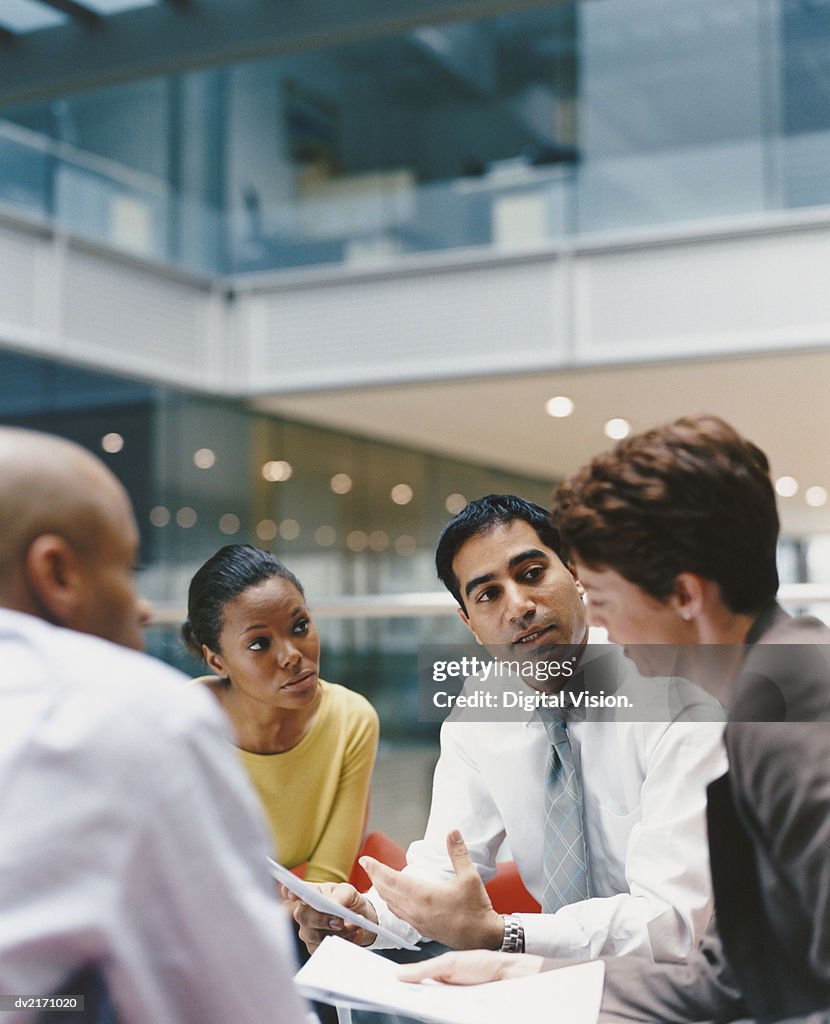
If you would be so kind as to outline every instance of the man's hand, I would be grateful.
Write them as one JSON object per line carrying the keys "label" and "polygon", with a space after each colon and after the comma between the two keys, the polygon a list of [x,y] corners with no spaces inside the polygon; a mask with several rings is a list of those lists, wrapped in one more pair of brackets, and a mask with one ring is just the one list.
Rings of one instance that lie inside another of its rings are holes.
{"label": "man's hand", "polygon": [[[282,887],[282,896],[287,908],[299,926],[299,936],[312,954],[327,935],[334,934],[361,946],[369,945],[375,937],[373,933],[337,917],[321,913],[309,906],[284,887]],[[349,883],[312,883],[316,889],[342,906],[358,913],[377,923],[377,915],[371,903]]]}
{"label": "man's hand", "polygon": [[403,981],[417,983],[428,979],[455,985],[470,985],[522,977],[538,973],[543,969],[544,959],[537,955],[504,953],[488,950],[476,950],[448,953],[410,966],[400,971],[398,977]]}
{"label": "man's hand", "polygon": [[395,914],[413,926],[420,934],[456,949],[499,948],[503,940],[504,924],[502,917],[494,910],[486,890],[470,857],[460,832],[455,830],[447,836],[447,849],[456,877],[453,881],[436,883],[422,881],[394,870],[369,857],[362,857],[360,861],[378,892]]}

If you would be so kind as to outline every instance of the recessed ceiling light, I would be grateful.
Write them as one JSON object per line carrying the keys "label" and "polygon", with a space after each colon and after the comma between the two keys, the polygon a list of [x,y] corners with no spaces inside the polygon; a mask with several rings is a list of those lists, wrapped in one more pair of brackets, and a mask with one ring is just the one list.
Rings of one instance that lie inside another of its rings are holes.
{"label": "recessed ceiling light", "polygon": [[287,461],[281,460],[267,461],[262,468],[262,475],[268,482],[283,482],[289,479],[293,472],[293,468]]}
{"label": "recessed ceiling light", "polygon": [[624,438],[629,435],[631,428],[630,422],[623,418],[617,417],[608,420],[604,425],[603,430],[606,436],[613,440],[619,440]]}
{"label": "recessed ceiling light", "polygon": [[392,487],[390,494],[393,502],[398,505],[405,505],[412,501],[413,495],[413,490],[408,484],[400,483]]}
{"label": "recessed ceiling light", "polygon": [[200,448],[194,453],[193,458],[194,465],[200,469],[206,470],[211,468],[215,465],[216,459],[215,453],[210,448]]}
{"label": "recessed ceiling light", "polygon": [[371,550],[377,552],[382,552],[388,548],[390,541],[388,534],[384,531],[379,529],[371,532],[368,537],[368,544]]}
{"label": "recessed ceiling light", "polygon": [[295,520],[291,518],[282,521],[279,526],[278,530],[281,537],[286,540],[294,540],[299,537],[301,530],[300,524]]}
{"label": "recessed ceiling light", "polygon": [[278,530],[277,524],[274,520],[268,519],[263,519],[257,523],[256,530],[257,536],[262,540],[269,541],[276,538]]}
{"label": "recessed ceiling light", "polygon": [[359,530],[351,530],[346,537],[346,545],[348,549],[354,552],[361,552],[368,546],[368,537],[365,531]]}
{"label": "recessed ceiling light", "polygon": [[805,493],[805,500],[808,505],[816,508],[821,507],[827,503],[828,497],[828,492],[823,486],[811,486]]}
{"label": "recessed ceiling light", "polygon": [[179,509],[176,515],[176,520],[179,526],[186,529],[193,527],[197,521],[197,512],[191,507],[186,506]]}
{"label": "recessed ceiling light", "polygon": [[337,473],[330,479],[330,486],[333,492],[340,495],[348,493],[352,488],[353,482],[350,476],[345,473]]}
{"label": "recessed ceiling light", "polygon": [[775,489],[778,495],[782,497],[792,497],[797,493],[799,486],[797,480],[791,476],[786,475],[778,478],[775,483]]}
{"label": "recessed ceiling light", "polygon": [[409,557],[415,553],[417,546],[415,538],[410,535],[401,535],[396,539],[394,547],[397,553],[405,557]]}
{"label": "recessed ceiling light", "polygon": [[109,454],[114,454],[120,452],[124,446],[124,438],[120,433],[114,432],[110,432],[103,436],[101,440],[101,446],[103,450]]}
{"label": "recessed ceiling light", "polygon": [[227,535],[232,535],[238,532],[241,525],[239,517],[232,513],[227,513],[222,515],[219,521],[219,528],[221,532]]}
{"label": "recessed ceiling light", "polygon": [[331,525],[320,525],[315,531],[315,539],[320,546],[330,546],[334,544],[336,540],[336,531]]}
{"label": "recessed ceiling light", "polygon": [[165,506],[155,506],[150,512],[149,518],[153,526],[160,527],[165,527],[170,521],[170,512]]}
{"label": "recessed ceiling light", "polygon": [[574,409],[574,402],[569,398],[561,395],[550,398],[545,405],[545,410],[548,415],[555,418],[563,418],[571,415]]}

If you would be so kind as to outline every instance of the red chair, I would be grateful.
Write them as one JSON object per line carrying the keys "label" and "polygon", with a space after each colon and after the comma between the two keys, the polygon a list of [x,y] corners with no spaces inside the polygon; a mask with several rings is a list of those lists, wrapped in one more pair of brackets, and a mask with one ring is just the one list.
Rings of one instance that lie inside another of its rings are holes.
{"label": "red chair", "polygon": [[[486,888],[495,909],[498,913],[540,913],[541,907],[524,885],[514,861],[498,863],[496,874],[487,884]],[[382,832],[376,831],[367,835],[355,862],[348,881],[361,892],[366,892],[371,886],[370,879],[358,862],[359,856],[368,855],[396,870],[400,870],[406,865],[406,855],[404,850],[393,840]]]}
{"label": "red chair", "polygon": [[541,907],[525,887],[514,861],[500,862],[497,866],[496,875],[487,883],[486,888],[494,908],[499,914],[518,913],[540,913]]}
{"label": "red chair", "polygon": [[392,839],[380,831],[374,831],[367,835],[355,861],[348,881],[361,892],[367,891],[371,886],[371,882],[368,876],[358,862],[359,857],[368,855],[394,869],[400,870],[406,865],[406,855],[404,850]]}

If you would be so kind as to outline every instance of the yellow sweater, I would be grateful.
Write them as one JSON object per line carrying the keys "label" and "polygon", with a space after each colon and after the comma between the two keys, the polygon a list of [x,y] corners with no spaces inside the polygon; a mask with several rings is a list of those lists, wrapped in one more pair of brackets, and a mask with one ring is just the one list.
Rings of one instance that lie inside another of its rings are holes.
{"label": "yellow sweater", "polygon": [[378,740],[379,726],[376,711],[364,697],[340,685],[321,681],[322,696],[312,727],[295,747],[282,753],[260,754],[239,750],[240,757],[260,797],[273,837],[277,858],[289,868],[307,862],[306,880],[318,882],[347,880],[360,844],[368,805],[369,789]]}

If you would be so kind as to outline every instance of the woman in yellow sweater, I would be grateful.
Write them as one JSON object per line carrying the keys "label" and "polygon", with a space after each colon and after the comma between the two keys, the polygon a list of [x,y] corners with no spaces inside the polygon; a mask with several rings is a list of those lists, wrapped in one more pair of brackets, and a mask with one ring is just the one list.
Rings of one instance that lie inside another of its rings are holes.
{"label": "woman in yellow sweater", "polygon": [[200,679],[214,694],[229,717],[244,764],[263,803],[280,862],[292,868],[307,862],[305,877],[312,882],[343,881],[348,877],[361,840],[378,737],[378,714],[365,698],[339,685],[319,680],[319,637],[306,606],[303,588],[295,576],[270,553],[249,545],[225,545],[197,571],[189,586],[188,620],[182,628],[183,639],[197,657],[203,657],[214,674]]}

